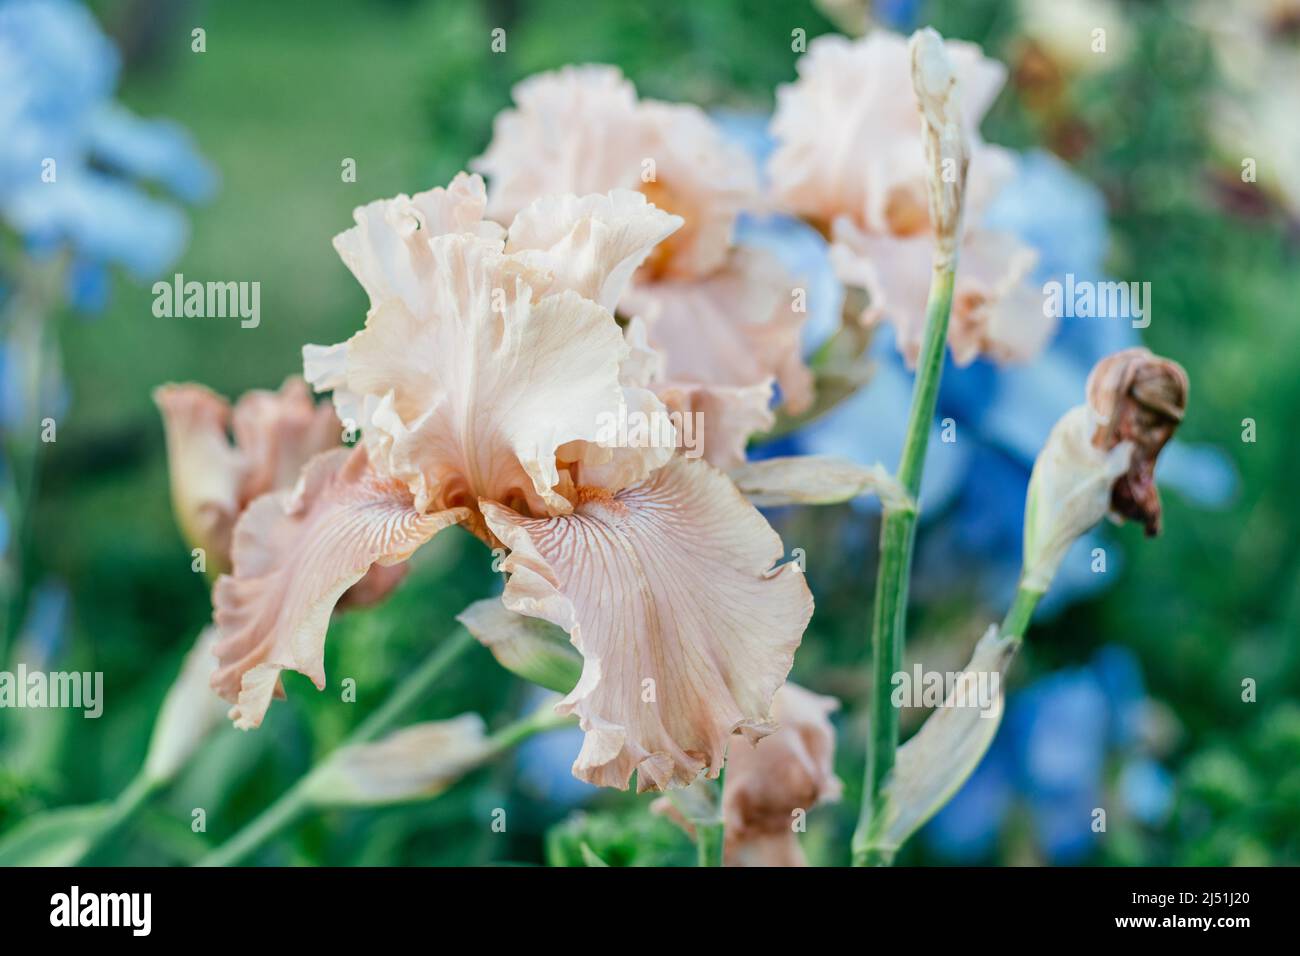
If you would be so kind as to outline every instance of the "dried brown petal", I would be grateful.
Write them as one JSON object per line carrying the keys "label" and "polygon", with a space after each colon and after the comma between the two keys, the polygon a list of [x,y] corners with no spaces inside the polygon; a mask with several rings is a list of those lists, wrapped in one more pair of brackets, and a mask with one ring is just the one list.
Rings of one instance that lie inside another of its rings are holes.
{"label": "dried brown petal", "polygon": [[1177,362],[1156,355],[1144,348],[1132,348],[1107,356],[1095,366],[1087,382],[1087,401],[1101,420],[1091,440],[1094,447],[1109,451],[1122,442],[1132,442],[1133,450],[1129,468],[1112,487],[1111,510],[1113,514],[1142,522],[1149,537],[1160,533],[1161,505],[1154,477],[1156,459],[1183,419],[1190,385],[1186,373]]}

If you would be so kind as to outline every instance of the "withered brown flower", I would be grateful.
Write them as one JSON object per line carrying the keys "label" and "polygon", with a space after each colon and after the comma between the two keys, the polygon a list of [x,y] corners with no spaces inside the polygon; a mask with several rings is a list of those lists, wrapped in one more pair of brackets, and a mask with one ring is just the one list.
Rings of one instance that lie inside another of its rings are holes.
{"label": "withered brown flower", "polygon": [[1183,419],[1188,399],[1189,381],[1185,371],[1177,362],[1154,354],[1145,348],[1138,347],[1120,351],[1101,360],[1090,374],[1086,389],[1088,403],[1101,419],[1092,437],[1092,445],[1106,452],[1125,441],[1133,443],[1133,451],[1128,469],[1113,485],[1111,496],[1112,514],[1142,522],[1148,537],[1158,534],[1161,526],[1161,504],[1154,477],[1156,459]]}

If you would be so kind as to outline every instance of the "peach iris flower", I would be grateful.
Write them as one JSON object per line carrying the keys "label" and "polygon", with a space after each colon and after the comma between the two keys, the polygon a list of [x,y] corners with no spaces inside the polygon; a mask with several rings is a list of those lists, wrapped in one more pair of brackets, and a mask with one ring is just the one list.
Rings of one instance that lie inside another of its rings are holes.
{"label": "peach iris flower", "polygon": [[733,732],[756,738],[771,731],[770,710],[812,612],[812,597],[797,567],[772,568],[784,551],[778,536],[721,470],[667,446],[621,445],[602,434],[601,421],[633,411],[663,415],[666,405],[644,383],[652,375],[636,322],[622,329],[611,312],[629,279],[682,222],[632,191],[547,197],[521,209],[507,230],[486,220],[483,180],[460,174],[448,188],[367,204],[334,244],[371,299],[365,328],[340,345],[304,348],[306,376],[318,390],[331,390],[340,417],[360,428],[359,444],[313,458],[292,494],[264,496],[251,504],[234,531],[233,572],[217,581],[214,598],[221,667],[213,683],[231,702],[238,727],[259,725],[284,669],[297,670],[324,687],[324,634],[334,602],[372,567],[398,564],[449,524],[462,524],[490,545],[507,548],[505,606],[563,627],[584,659],[582,677],[557,710],[577,715],[586,737],[573,772],[595,784],[624,787],[635,769],[640,790],[688,784],[702,769],[716,775]]}
{"label": "peach iris flower", "polygon": [[806,314],[794,280],[769,251],[735,246],[731,237],[738,214],[762,206],[756,169],[745,150],[727,142],[706,114],[695,106],[638,99],[634,86],[614,67],[586,65],[533,76],[514,88],[515,108],[498,115],[489,149],[473,165],[490,179],[489,214],[503,222],[535,199],[555,193],[589,193],[631,188],[684,221],[681,228],[659,245],[638,269],[618,305],[620,313],[644,318],[648,346],[659,354],[659,376],[651,385],[673,407],[704,412],[711,432],[704,455],[724,469],[744,460],[735,450],[750,433],[770,428],[772,384],[778,382],[785,405],[795,414],[809,407],[813,380],[800,355],[799,336]]}
{"label": "peach iris flower", "polygon": [[[797,64],[798,80],[779,89],[771,130],[778,144],[768,167],[777,202],[816,225],[831,239],[831,261],[842,282],[868,291],[871,300],[861,319],[868,325],[885,319],[895,327],[899,349],[913,366],[922,341],[934,241],[927,201],[927,174],[906,38],[876,29],[858,41],[838,36],[817,37]],[[1005,81],[1006,69],[970,43],[949,41],[945,44],[958,81],[971,156],[966,205],[966,230],[959,254],[949,340],[955,361],[965,366],[981,354],[1002,362],[1029,360],[1044,347],[1055,324],[1043,315],[1042,298],[1029,281],[1038,256],[1010,235],[981,228],[979,219],[992,197],[1015,176],[1012,153],[982,141],[977,128]]]}

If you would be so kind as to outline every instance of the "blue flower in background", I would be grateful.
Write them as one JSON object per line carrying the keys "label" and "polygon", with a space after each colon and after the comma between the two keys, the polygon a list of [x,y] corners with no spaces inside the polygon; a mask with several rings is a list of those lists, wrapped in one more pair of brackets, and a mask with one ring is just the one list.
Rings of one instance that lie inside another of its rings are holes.
{"label": "blue flower in background", "polygon": [[[189,203],[207,198],[215,189],[216,175],[199,154],[189,135],[173,121],[138,118],[112,99],[120,70],[119,54],[86,8],[70,0],[0,0],[0,230],[14,232],[24,255],[1,264],[0,285],[0,437],[29,445],[35,442],[41,416],[59,416],[68,403],[67,387],[58,375],[58,363],[49,361],[42,335],[48,304],[26,290],[35,261],[58,251],[70,253],[63,278],[67,300],[79,311],[98,312],[109,299],[109,268],[121,267],[135,280],[147,280],[164,271],[181,254],[188,236],[187,220],[179,205],[153,196],[149,190],[162,189]],[[0,573],[21,582],[18,515],[28,506],[7,462],[0,454],[0,492],[11,512],[0,512],[0,556],[7,566]],[[53,633],[64,612],[64,591],[42,588],[31,597],[33,635]]]}
{"label": "blue flower in background", "polygon": [[69,296],[77,306],[94,307],[105,301],[104,266],[121,266],[136,280],[150,279],[168,267],[182,251],[188,232],[185,216],[176,205],[153,197],[141,185],[149,181],[192,203],[209,197],[215,186],[215,174],[198,153],[188,133],[171,121],[138,118],[111,99],[120,68],[118,53],[87,10],[71,0],[1,0],[0,5],[0,217],[37,253],[70,245],[76,258],[69,280]]}
{"label": "blue flower in background", "polygon": [[[1048,862],[1067,865],[1083,862],[1093,850],[1099,835],[1092,830],[1095,808],[1117,809],[1147,825],[1159,824],[1170,811],[1173,786],[1165,769],[1140,750],[1140,734],[1147,704],[1137,659],[1127,650],[1112,646],[1101,649],[1087,666],[1052,673],[1010,698],[1002,726],[983,762],[949,804],[944,807],[924,831],[927,843],[943,856],[959,863],[985,859],[998,844],[1002,829],[1017,806],[1027,809],[1036,844]],[[1123,767],[1115,796],[1106,794],[1105,769],[1111,760],[1119,760]]]}

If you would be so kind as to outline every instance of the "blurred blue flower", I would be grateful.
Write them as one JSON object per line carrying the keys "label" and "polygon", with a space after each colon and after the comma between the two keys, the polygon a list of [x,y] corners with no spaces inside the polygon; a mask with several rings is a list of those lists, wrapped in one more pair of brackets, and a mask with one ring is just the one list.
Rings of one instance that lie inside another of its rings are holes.
{"label": "blurred blue flower", "polygon": [[[119,55],[88,11],[73,0],[3,0],[0,4],[0,217],[37,253],[70,244],[85,270],[96,264],[120,265],[139,281],[161,273],[178,257],[187,239],[187,223],[179,207],[149,195],[143,184],[151,182],[190,202],[208,198],[215,187],[215,175],[183,129],[171,121],[139,119],[111,99],[119,71]],[[103,285],[85,285],[90,272],[81,271],[81,284],[70,287],[74,304],[95,306],[103,303]]]}
{"label": "blurred blue flower", "polygon": [[33,591],[20,635],[17,651],[18,659],[32,669],[44,669],[58,657],[66,638],[70,597],[66,584],[58,579],[46,579]]}
{"label": "blurred blue flower", "polygon": [[1129,650],[1110,645],[1101,649],[1087,666],[1051,673],[1009,699],[1005,719],[987,756],[959,792],[925,829],[926,842],[945,858],[965,863],[989,857],[1010,815],[1019,804],[1027,808],[1037,846],[1050,863],[1068,865],[1085,861],[1099,835],[1093,831],[1093,810],[1111,805],[1105,789],[1105,766],[1114,759],[1123,764],[1117,796],[1122,811],[1147,824],[1158,824],[1169,810],[1173,787],[1165,770],[1139,750],[1139,734],[1147,703],[1138,663]]}

